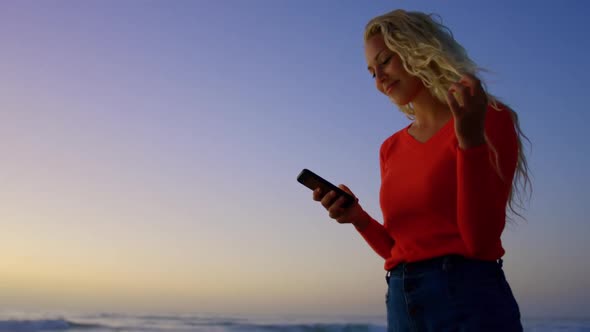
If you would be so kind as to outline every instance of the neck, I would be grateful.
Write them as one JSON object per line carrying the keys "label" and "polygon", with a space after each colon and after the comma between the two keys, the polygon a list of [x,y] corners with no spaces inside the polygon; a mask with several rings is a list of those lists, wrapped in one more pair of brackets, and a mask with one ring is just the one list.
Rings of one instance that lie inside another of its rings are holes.
{"label": "neck", "polygon": [[442,124],[447,122],[451,118],[452,114],[447,104],[441,102],[431,94],[429,90],[424,86],[412,101],[412,103],[414,110],[415,120],[413,126],[416,126],[420,128],[429,128],[438,127]]}

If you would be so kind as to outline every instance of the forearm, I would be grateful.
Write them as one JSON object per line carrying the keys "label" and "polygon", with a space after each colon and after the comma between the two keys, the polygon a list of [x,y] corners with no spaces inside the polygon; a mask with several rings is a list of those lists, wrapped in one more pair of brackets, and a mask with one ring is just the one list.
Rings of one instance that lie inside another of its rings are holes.
{"label": "forearm", "polygon": [[391,250],[395,243],[393,239],[386,230],[384,226],[371,217],[368,213],[364,212],[353,224],[356,229],[375,252],[383,258],[386,259],[391,255]]}
{"label": "forearm", "polygon": [[359,232],[361,232],[366,229],[369,225],[372,219],[369,215],[369,214],[364,211],[363,210],[363,214],[356,220],[352,222],[352,223]]}
{"label": "forearm", "polygon": [[468,149],[459,151],[457,163],[457,221],[460,234],[471,256],[477,256],[486,250],[501,236],[505,223],[505,211],[510,183],[500,178],[490,159],[490,151],[487,143]]}
{"label": "forearm", "polygon": [[458,144],[460,149],[462,150],[466,150],[486,144],[486,140],[484,134],[483,136],[483,133],[470,138],[466,138],[458,137]]}

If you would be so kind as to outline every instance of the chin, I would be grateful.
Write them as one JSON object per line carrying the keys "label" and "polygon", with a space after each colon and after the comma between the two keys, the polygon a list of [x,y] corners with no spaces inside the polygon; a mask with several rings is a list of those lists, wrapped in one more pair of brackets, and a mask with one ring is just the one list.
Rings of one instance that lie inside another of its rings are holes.
{"label": "chin", "polygon": [[411,100],[408,98],[398,98],[390,96],[389,97],[390,101],[398,106],[405,106],[411,103]]}
{"label": "chin", "polygon": [[396,91],[399,92],[394,96],[388,96],[390,100],[398,106],[405,106],[411,103],[415,98],[421,92],[422,88],[419,86],[409,91],[405,90],[400,90]]}

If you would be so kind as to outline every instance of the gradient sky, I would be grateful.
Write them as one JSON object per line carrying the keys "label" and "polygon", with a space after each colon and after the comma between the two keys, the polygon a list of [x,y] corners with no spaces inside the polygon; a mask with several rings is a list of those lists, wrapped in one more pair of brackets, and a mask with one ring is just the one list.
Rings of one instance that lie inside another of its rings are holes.
{"label": "gradient sky", "polygon": [[311,1],[15,1],[0,2],[0,226],[0,310],[54,309],[131,310],[232,313],[385,314],[383,262],[349,225],[337,225],[295,179],[301,168],[308,168],[336,183],[347,183],[373,218],[383,221],[378,204],[379,178],[378,151],[382,141],[409,122],[386,97],[379,95],[365,66],[362,36],[364,26],[370,18],[396,8],[437,12],[477,63],[492,72],[484,75],[490,90],[519,112],[522,128],[534,145],[527,150],[534,183],[533,198],[524,214],[527,220],[510,224],[504,234],[506,273],[525,316],[590,316],[589,209],[588,84],[590,40],[587,35],[588,2],[434,1],[407,2]]}

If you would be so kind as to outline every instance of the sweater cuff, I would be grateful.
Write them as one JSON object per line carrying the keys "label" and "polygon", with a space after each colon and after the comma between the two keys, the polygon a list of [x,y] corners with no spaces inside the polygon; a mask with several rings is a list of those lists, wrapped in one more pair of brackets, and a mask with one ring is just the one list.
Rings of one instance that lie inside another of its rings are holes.
{"label": "sweater cuff", "polygon": [[381,230],[383,226],[371,217],[367,215],[369,219],[369,221],[367,225],[361,230],[355,226],[355,229],[365,238],[374,236],[380,233]]}
{"label": "sweater cuff", "polygon": [[466,149],[462,149],[458,146],[456,147],[457,151],[457,155],[460,161],[471,162],[476,162],[474,163],[483,162],[489,162],[489,147],[487,143],[473,147]]}
{"label": "sweater cuff", "polygon": [[482,150],[487,150],[488,146],[487,142],[479,145],[465,149],[463,149],[458,145],[455,147],[459,150],[458,151],[465,153],[473,153]]}

